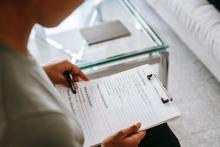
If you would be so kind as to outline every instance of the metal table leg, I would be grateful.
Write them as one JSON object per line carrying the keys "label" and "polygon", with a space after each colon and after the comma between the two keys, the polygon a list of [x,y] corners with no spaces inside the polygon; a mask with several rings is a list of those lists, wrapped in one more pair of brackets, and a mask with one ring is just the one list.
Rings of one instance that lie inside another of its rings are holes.
{"label": "metal table leg", "polygon": [[167,90],[168,86],[168,78],[169,62],[169,53],[167,51],[164,51],[160,52],[160,58],[159,73],[159,77],[162,83]]}

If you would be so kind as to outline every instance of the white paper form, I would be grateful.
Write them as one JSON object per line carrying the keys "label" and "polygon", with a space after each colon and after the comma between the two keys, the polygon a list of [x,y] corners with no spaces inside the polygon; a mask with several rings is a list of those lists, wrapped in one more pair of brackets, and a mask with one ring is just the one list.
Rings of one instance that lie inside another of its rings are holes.
{"label": "white paper form", "polygon": [[58,89],[66,100],[69,106],[80,123],[83,129],[85,137],[85,146],[91,146],[102,142],[104,138],[115,132],[139,122],[143,123],[141,129],[147,129],[165,122],[170,119],[180,115],[180,113],[176,106],[171,102],[164,104],[161,100],[161,96],[164,97],[168,96],[166,92],[162,88],[158,87],[158,82],[156,79],[148,80],[147,75],[152,74],[151,69],[148,65],[144,65],[121,73],[88,82],[82,82],[78,83],[78,89],[76,95],[72,94],[70,90],[64,87],[59,87]]}

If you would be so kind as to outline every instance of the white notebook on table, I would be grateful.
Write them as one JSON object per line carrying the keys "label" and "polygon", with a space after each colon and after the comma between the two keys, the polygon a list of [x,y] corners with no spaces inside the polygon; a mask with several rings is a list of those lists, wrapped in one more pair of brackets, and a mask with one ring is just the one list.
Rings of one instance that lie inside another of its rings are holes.
{"label": "white notebook on table", "polygon": [[163,123],[180,115],[180,112],[172,100],[167,93],[167,92],[153,72],[150,66],[146,65],[106,77],[86,82],[79,82],[78,85],[77,94],[73,94],[70,89],[62,86],[55,86],[61,94],[65,102],[78,120],[83,129],[85,140],[84,146],[92,146],[100,144],[107,136],[122,129],[130,126],[140,121],[142,125],[140,130],[148,129]]}

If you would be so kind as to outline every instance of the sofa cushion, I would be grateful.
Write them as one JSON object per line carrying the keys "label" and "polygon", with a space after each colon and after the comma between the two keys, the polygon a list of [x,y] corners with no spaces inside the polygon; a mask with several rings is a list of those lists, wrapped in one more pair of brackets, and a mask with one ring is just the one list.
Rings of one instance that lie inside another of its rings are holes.
{"label": "sofa cushion", "polygon": [[151,4],[155,5],[159,4],[163,6],[168,12],[173,14],[175,18],[176,19],[188,29],[192,32],[193,37],[202,42],[207,46],[203,48],[202,47],[201,52],[204,48],[206,50],[215,57],[218,61],[219,64],[220,62],[220,14],[217,9],[206,0],[148,0]]}

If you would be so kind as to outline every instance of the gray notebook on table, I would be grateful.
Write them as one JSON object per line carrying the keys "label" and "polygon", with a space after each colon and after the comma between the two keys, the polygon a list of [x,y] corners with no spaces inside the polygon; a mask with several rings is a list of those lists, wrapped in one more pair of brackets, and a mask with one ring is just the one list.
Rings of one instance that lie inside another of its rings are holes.
{"label": "gray notebook on table", "polygon": [[81,34],[84,38],[88,44],[88,45],[92,45],[103,42],[108,41],[119,38],[131,35],[131,34],[127,28],[118,20],[115,21],[107,22],[99,25],[88,28],[81,29],[80,32]]}

